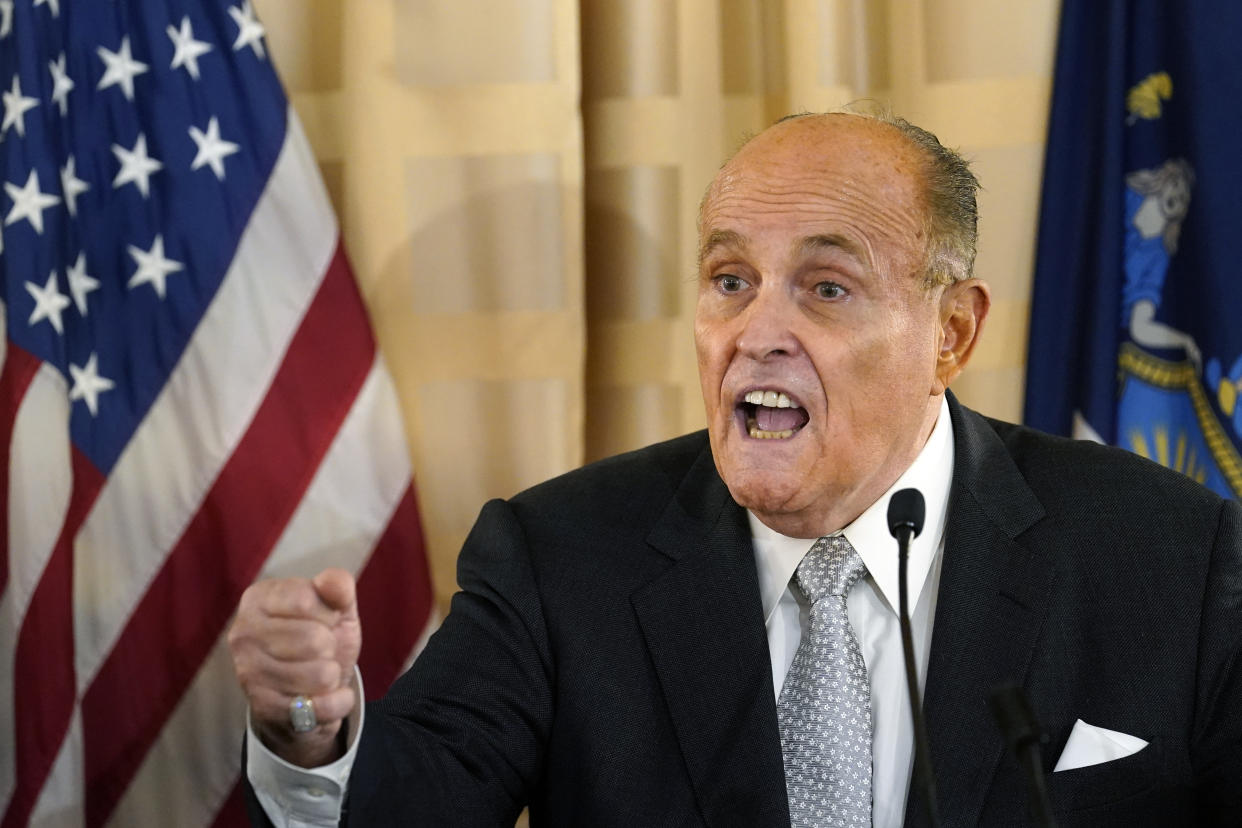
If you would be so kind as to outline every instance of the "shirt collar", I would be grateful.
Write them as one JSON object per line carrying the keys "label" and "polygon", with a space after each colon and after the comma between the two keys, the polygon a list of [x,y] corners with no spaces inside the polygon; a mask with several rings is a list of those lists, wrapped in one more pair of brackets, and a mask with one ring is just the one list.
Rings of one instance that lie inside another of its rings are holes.
{"label": "shirt collar", "polygon": [[[860,554],[876,587],[893,610],[898,607],[898,589],[896,543],[888,531],[887,512],[889,497],[898,490],[911,487],[919,489],[926,500],[924,530],[910,542],[907,581],[912,605],[916,602],[940,548],[946,522],[955,451],[947,399],[942,398],[941,410],[930,437],[911,465],[884,494],[841,532]],[[756,558],[761,600],[766,624],[771,617],[798,565],[815,540],[788,537],[774,531],[747,511]]]}

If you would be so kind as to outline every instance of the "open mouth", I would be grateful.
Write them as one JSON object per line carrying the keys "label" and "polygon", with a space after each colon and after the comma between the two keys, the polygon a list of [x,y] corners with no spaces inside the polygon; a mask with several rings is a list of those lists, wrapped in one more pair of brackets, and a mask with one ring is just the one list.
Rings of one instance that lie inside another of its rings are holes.
{"label": "open mouth", "polygon": [[765,389],[748,391],[738,406],[745,419],[746,430],[750,437],[757,439],[786,439],[791,437],[809,422],[809,416],[806,410],[798,406],[783,392]]}

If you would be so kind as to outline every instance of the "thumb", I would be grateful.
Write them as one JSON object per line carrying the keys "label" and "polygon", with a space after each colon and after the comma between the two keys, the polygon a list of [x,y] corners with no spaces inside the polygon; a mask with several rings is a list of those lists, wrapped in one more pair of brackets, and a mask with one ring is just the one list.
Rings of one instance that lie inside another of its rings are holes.
{"label": "thumb", "polygon": [[320,599],[326,606],[343,614],[343,620],[355,620],[357,616],[355,578],[347,571],[337,568],[329,568],[322,571],[312,579],[312,583]]}

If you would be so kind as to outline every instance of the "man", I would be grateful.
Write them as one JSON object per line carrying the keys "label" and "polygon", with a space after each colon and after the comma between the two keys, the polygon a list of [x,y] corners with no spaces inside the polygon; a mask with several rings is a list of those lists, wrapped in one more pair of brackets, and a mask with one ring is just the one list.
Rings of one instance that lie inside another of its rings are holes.
{"label": "man", "polygon": [[[896,556],[883,519],[890,493],[913,484],[927,497],[928,520],[909,557],[915,643],[942,819],[948,825],[1024,823],[1028,810],[1023,778],[990,719],[986,700],[996,684],[1021,683],[1048,733],[1045,764],[1050,797],[1062,825],[1236,823],[1242,811],[1242,517],[1236,504],[1136,457],[983,419],[957,403],[946,388],[968,360],[988,310],[989,288],[973,276],[976,182],[963,161],[924,131],[896,119],[834,113],[788,118],[751,140],[722,169],[703,199],[695,337],[709,429],[580,470],[484,509],[458,561],[460,591],[440,632],[382,702],[360,709],[354,670],[360,639],[351,579],[335,569],[307,581],[259,582],[244,595],[230,639],[238,675],[251,704],[248,776],[256,792],[251,814],[291,824],[343,816],[353,824],[509,825],[527,803],[534,823],[558,825],[705,825],[922,824],[921,795],[910,791],[912,743],[896,616]],[[317,723],[305,734],[291,727],[305,718],[301,697],[311,698]],[[823,571],[841,582],[818,596]]]}

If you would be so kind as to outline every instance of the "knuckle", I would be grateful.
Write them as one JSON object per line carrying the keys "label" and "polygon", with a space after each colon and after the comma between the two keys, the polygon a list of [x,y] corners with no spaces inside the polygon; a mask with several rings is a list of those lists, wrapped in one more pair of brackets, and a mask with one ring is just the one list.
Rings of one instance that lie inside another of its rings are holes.
{"label": "knuckle", "polygon": [[311,675],[317,691],[328,691],[338,686],[340,677],[340,670],[338,665],[333,662],[320,660],[315,663]]}
{"label": "knuckle", "polygon": [[332,632],[322,625],[317,625],[310,633],[308,642],[316,657],[324,659],[333,659],[336,652],[336,640]]}
{"label": "knuckle", "polygon": [[290,606],[294,613],[300,616],[309,616],[313,614],[317,600],[315,593],[309,582],[295,582],[290,585]]}

